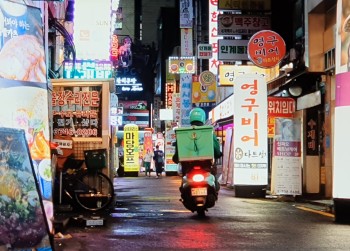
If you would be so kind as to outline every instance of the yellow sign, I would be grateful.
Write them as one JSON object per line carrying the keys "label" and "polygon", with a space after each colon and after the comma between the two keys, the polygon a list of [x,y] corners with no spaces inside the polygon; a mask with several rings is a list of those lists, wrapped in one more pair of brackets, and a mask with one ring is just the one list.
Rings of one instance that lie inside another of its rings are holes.
{"label": "yellow sign", "polygon": [[139,133],[138,126],[134,124],[128,124],[124,126],[124,168],[125,172],[138,172],[140,167],[139,160]]}
{"label": "yellow sign", "polygon": [[277,77],[279,73],[279,67],[277,66],[273,68],[268,69],[262,68],[256,66],[244,65],[219,65],[219,74],[218,85],[221,86],[233,86],[236,78],[238,76],[251,73],[261,75],[265,80],[267,82]]}
{"label": "yellow sign", "polygon": [[201,107],[207,107],[211,106],[213,102],[216,102],[216,81],[208,81],[204,84],[203,85],[200,81],[200,76],[195,75],[197,76],[193,76],[192,89],[192,103],[196,103],[197,104]]}
{"label": "yellow sign", "polygon": [[169,73],[176,74],[194,74],[196,69],[195,64],[195,57],[169,57]]}

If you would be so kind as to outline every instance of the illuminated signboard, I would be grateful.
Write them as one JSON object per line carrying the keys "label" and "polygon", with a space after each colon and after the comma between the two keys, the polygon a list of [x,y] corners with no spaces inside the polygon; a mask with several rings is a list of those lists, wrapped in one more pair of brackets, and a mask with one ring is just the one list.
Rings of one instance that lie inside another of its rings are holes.
{"label": "illuminated signboard", "polygon": [[208,59],[212,58],[213,54],[213,48],[211,44],[200,44],[198,45],[197,54],[198,52],[197,58],[200,59]]}
{"label": "illuminated signboard", "polygon": [[149,111],[147,108],[147,101],[141,100],[125,100],[127,101],[121,100],[119,104],[118,110],[123,109],[121,113],[118,112],[119,114],[122,118],[122,125],[133,124],[137,125],[140,129],[141,128],[149,127]]}
{"label": "illuminated signboard", "polygon": [[271,21],[269,16],[246,15],[238,14],[218,14],[218,35],[251,35],[261,30],[270,29],[271,25]]}
{"label": "illuminated signboard", "polygon": [[271,10],[271,0],[234,0],[236,1],[230,0],[220,0],[216,1],[217,2],[218,8],[220,10],[247,10],[251,11],[255,10],[256,11]]}
{"label": "illuminated signboard", "polygon": [[[84,0],[75,0],[74,9],[74,26],[73,39],[76,50],[76,59],[93,60],[105,60],[109,59],[110,53],[111,27],[112,19],[111,6],[111,0],[88,1]],[[98,15],[96,13],[98,9]]]}
{"label": "illuminated signboard", "polygon": [[218,59],[220,60],[227,61],[244,60],[248,60],[247,45],[248,47],[248,40],[235,40],[223,39],[219,39],[218,42]]}
{"label": "illuminated signboard", "polygon": [[173,95],[176,91],[176,83],[174,82],[169,82],[165,83],[166,87],[165,92],[166,90],[166,98],[165,102],[166,102],[165,104],[166,108],[172,108],[172,99]]}
{"label": "illuminated signboard", "polygon": [[141,81],[140,83],[136,77],[129,76],[131,77],[117,77],[115,78],[115,82],[117,93],[128,92],[141,92],[143,91],[143,87]]}
{"label": "illuminated signboard", "polygon": [[94,86],[57,87],[54,87],[52,94],[53,125],[53,135],[69,135],[73,137],[102,137],[102,97],[101,99],[102,86],[96,85]]}
{"label": "illuminated signboard", "polygon": [[235,81],[235,79],[237,76],[246,74],[251,73],[260,75],[264,77],[265,81],[269,81],[274,78],[278,76],[279,72],[279,67],[277,66],[273,68],[269,68],[269,69],[258,67],[254,65],[228,65],[222,64],[224,65],[219,65],[219,72],[218,77],[219,81],[218,85],[221,86],[233,86]]}
{"label": "illuminated signboard", "polygon": [[111,38],[111,42],[110,57],[111,61],[116,62],[118,59],[119,51],[118,53],[119,48],[119,44],[118,37],[117,35],[113,34]]}
{"label": "illuminated signboard", "polygon": [[72,69],[74,69],[73,65],[73,61],[65,61],[63,64],[63,78],[70,79],[104,79],[111,78],[112,76],[112,64],[110,61],[88,60],[76,60],[75,67],[75,71]]}
{"label": "illuminated signboard", "polygon": [[169,57],[169,73],[178,74],[194,74],[195,72],[196,67],[195,66],[195,57]]}
{"label": "illuminated signboard", "polygon": [[139,162],[139,154],[140,156],[139,149],[139,130],[137,125],[133,124],[129,124],[124,126],[124,164],[125,172],[138,172],[140,167]]}

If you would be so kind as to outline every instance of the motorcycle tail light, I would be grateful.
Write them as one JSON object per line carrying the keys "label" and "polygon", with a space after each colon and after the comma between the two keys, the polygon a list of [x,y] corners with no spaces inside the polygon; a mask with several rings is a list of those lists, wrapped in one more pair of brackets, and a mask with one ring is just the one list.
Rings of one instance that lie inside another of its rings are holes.
{"label": "motorcycle tail light", "polygon": [[194,174],[193,177],[193,181],[196,182],[200,182],[204,181],[205,178],[204,175],[200,174]]}

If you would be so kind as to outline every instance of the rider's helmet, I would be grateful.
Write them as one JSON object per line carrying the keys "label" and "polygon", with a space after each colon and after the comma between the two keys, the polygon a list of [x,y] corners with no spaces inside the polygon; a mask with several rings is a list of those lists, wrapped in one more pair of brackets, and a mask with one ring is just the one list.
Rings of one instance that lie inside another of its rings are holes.
{"label": "rider's helmet", "polygon": [[204,110],[200,108],[196,107],[191,110],[189,115],[190,117],[190,124],[193,125],[203,125],[205,123],[206,119],[206,115]]}

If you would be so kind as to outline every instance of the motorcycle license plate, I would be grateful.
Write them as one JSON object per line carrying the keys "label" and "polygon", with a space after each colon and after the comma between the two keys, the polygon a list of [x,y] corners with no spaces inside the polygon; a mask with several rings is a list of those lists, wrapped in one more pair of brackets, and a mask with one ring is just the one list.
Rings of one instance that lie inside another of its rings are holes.
{"label": "motorcycle license plate", "polygon": [[207,194],[207,189],[206,187],[204,188],[191,188],[191,195],[194,196],[206,196]]}

